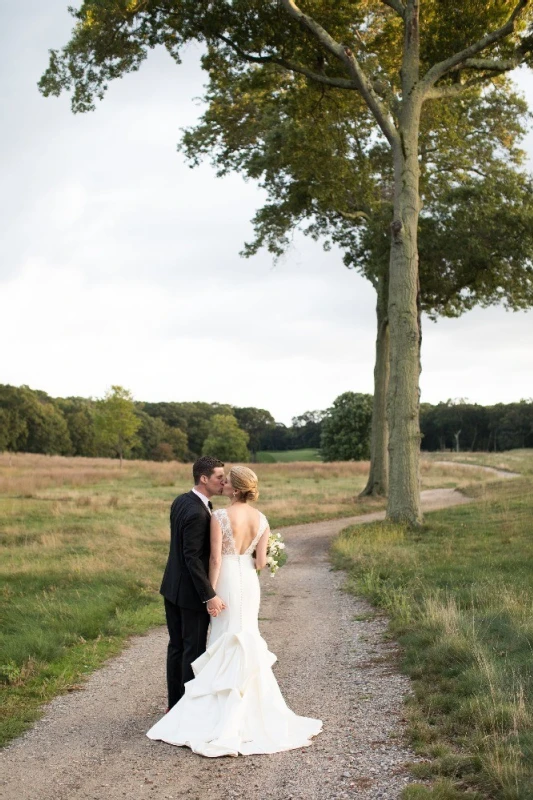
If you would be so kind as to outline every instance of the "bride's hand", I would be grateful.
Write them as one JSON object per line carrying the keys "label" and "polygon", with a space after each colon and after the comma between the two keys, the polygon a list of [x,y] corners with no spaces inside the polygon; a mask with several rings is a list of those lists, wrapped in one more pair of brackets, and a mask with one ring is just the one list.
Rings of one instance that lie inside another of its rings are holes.
{"label": "bride's hand", "polygon": [[208,613],[212,616],[216,616],[227,607],[222,599],[215,594],[215,597],[210,599],[207,603],[206,606]]}

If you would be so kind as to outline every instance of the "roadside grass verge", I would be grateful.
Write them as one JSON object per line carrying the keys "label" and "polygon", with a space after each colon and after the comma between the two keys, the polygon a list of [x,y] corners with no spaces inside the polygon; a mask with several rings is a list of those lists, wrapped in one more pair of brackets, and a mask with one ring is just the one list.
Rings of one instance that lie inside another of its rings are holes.
{"label": "roadside grass verge", "polygon": [[[132,526],[129,509],[107,504],[96,512],[91,506],[49,502],[33,502],[29,514],[25,502],[14,500],[9,505],[9,525],[3,534],[3,568],[1,597],[3,616],[0,673],[4,685],[0,732],[0,744],[20,733],[40,715],[40,705],[58,694],[73,690],[110,655],[119,652],[127,636],[142,632],[164,620],[157,592],[168,544],[166,526],[161,524],[160,514],[149,508],[137,509]],[[4,502],[0,507],[6,513]]]}
{"label": "roadside grass verge", "polygon": [[469,493],[477,497],[473,504],[427,514],[424,529],[413,533],[401,526],[383,523],[349,527],[338,536],[331,551],[334,565],[348,572],[347,590],[364,595],[390,617],[390,633],[402,646],[402,665],[413,681],[414,696],[408,701],[411,739],[417,752],[426,758],[412,768],[417,776],[430,780],[430,787],[419,784],[405,789],[404,800],[452,800],[466,796],[502,800],[532,800],[533,788],[533,479],[523,478],[472,488]]}

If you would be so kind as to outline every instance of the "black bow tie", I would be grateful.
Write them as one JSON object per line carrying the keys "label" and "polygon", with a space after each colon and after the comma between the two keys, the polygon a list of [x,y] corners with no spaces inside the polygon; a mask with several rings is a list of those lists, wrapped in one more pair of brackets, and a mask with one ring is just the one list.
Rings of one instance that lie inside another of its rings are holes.
{"label": "black bow tie", "polygon": [[213,508],[213,506],[210,500],[209,499],[207,504],[209,509],[212,510]]}

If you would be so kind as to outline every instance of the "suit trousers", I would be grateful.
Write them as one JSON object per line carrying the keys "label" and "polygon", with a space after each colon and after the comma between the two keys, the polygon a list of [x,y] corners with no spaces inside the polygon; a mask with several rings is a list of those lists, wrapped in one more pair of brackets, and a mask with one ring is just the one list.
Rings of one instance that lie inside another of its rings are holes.
{"label": "suit trousers", "polygon": [[201,609],[195,610],[181,607],[164,598],[169,640],[167,651],[167,671],[168,707],[172,708],[181,698],[185,691],[184,684],[195,677],[191,665],[206,649],[209,615],[204,604]]}

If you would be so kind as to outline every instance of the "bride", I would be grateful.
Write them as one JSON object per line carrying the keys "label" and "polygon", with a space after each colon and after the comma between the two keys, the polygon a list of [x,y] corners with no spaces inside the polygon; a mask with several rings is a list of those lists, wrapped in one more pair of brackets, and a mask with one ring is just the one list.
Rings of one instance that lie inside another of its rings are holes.
{"label": "bride", "polygon": [[213,512],[211,522],[211,549],[209,567],[210,583],[225,603],[225,609],[212,614],[207,649],[192,665],[195,678],[185,684],[185,693],[181,700],[147,732],[149,738],[191,748],[195,752],[208,757],[231,756],[278,752],[310,745],[310,739],[321,731],[322,724],[320,720],[298,716],[287,707],[271,668],[276,659],[259,633],[258,622],[260,589],[257,571],[266,566],[269,526],[266,517],[247,503],[258,498],[258,480],[254,472],[245,466],[233,466],[226,479],[223,494],[230,498],[230,507]]}

